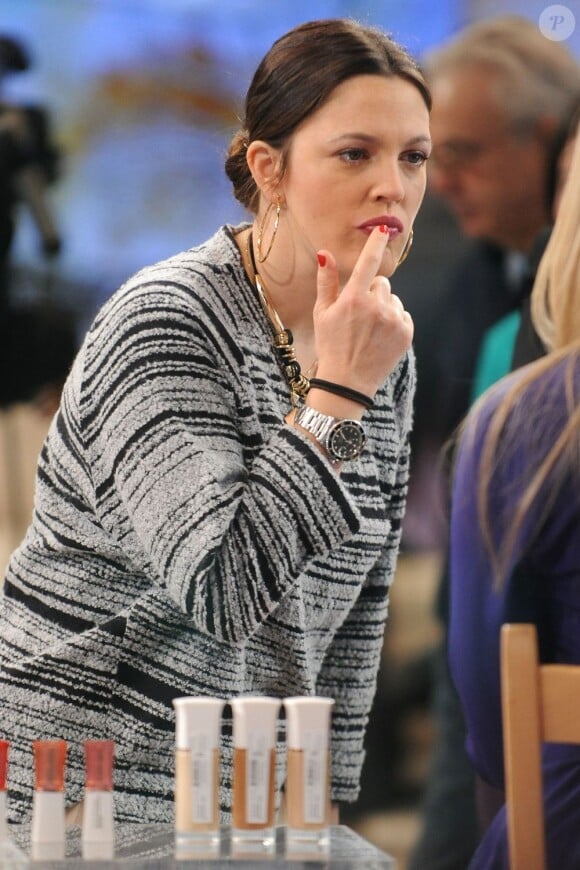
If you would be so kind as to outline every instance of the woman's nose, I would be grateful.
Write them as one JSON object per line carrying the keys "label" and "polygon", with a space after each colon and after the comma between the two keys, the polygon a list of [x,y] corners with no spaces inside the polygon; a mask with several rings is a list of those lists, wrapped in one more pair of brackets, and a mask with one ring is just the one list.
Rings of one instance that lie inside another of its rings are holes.
{"label": "woman's nose", "polygon": [[398,162],[392,163],[390,162],[382,164],[377,173],[377,179],[375,183],[375,195],[377,199],[381,199],[387,202],[399,202],[404,198],[405,190],[401,171]]}

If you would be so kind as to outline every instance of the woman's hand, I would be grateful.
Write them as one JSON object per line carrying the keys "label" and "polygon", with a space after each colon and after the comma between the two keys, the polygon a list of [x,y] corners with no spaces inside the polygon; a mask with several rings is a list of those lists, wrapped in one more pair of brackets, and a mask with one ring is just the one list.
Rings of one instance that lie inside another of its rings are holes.
{"label": "woman's hand", "polygon": [[340,291],[338,270],[334,256],[328,251],[318,251],[319,263],[316,300],[313,315],[318,364],[317,377],[330,380],[352,388],[372,397],[411,345],[413,336],[413,321],[398,297],[392,294],[389,279],[378,274],[389,236],[377,226],[370,235],[344,288]]}

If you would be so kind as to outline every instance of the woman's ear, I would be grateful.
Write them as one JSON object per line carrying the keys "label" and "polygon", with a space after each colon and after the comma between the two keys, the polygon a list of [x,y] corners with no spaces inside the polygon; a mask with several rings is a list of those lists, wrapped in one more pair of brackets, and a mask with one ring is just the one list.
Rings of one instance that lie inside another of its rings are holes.
{"label": "woman's ear", "polygon": [[260,140],[254,140],[248,145],[246,159],[251,173],[257,186],[264,195],[270,200],[280,180],[281,154],[279,150],[274,148],[264,141]]}

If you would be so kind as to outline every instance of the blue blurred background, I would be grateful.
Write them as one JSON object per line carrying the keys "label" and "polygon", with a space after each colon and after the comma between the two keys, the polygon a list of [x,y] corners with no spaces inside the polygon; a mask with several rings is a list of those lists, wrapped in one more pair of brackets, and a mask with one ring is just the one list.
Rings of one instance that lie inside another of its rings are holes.
{"label": "blue blurred background", "polygon": [[[41,254],[37,228],[24,208],[12,254],[17,273],[15,293],[35,293],[35,287],[50,284],[53,293],[64,295],[87,317],[134,269],[203,240],[222,222],[239,220],[243,215],[233,199],[223,171],[224,154],[232,131],[236,128],[243,95],[256,64],[275,38],[301,21],[327,16],[351,16],[383,27],[419,58],[468,22],[512,11],[536,21],[549,3],[532,0],[396,0],[294,0],[290,3],[259,0],[84,0],[1,0],[0,33],[20,40],[30,53],[31,65],[27,71],[7,75],[2,83],[4,101],[40,104],[49,114],[53,135],[62,153],[61,176],[48,192],[50,205],[63,238],[62,253],[48,265]],[[580,17],[577,0],[566,5],[575,11],[578,24],[568,42],[574,53],[580,54]]]}

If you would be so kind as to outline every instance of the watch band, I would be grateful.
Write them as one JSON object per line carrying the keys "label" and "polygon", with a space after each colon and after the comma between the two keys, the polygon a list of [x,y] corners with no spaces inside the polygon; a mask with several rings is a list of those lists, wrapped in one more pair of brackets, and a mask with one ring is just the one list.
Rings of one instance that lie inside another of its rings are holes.
{"label": "watch band", "polygon": [[344,461],[348,461],[356,458],[360,455],[366,440],[366,433],[363,425],[357,420],[346,418],[338,418],[324,414],[308,406],[302,406],[296,414],[294,422],[313,435],[326,452],[332,465],[335,466]]}
{"label": "watch band", "polygon": [[295,422],[309,432],[321,443],[325,446],[326,438],[331,428],[340,418],[336,418],[322,413],[308,406],[304,405],[298,411],[295,418]]}

